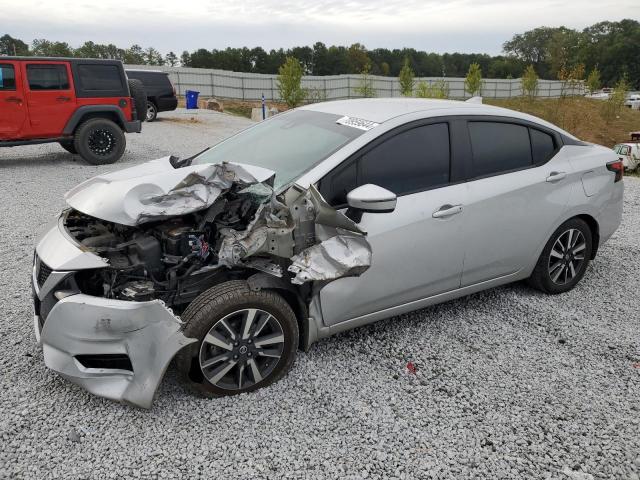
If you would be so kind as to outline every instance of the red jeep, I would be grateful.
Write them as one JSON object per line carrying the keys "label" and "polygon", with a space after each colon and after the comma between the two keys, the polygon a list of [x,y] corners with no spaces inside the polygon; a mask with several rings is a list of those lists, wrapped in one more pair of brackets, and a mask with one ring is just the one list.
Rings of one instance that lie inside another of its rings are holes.
{"label": "red jeep", "polygon": [[70,153],[77,154],[91,164],[107,164],[116,162],[124,153],[126,144],[124,133],[139,133],[146,114],[146,96],[141,83],[136,80],[128,80],[121,62],[114,60],[74,59],[25,57],[0,57],[0,147],[9,147],[32,144],[57,142]]}

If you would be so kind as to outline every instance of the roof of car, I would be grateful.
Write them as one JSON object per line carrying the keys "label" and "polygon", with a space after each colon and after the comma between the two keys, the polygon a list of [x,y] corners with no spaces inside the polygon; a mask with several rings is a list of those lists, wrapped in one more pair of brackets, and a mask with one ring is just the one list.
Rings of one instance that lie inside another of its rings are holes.
{"label": "roof of car", "polygon": [[65,57],[48,57],[26,56],[0,56],[0,60],[11,61],[41,61],[64,62],[71,62],[94,63],[122,63],[121,60],[113,59],[101,59],[87,58]]}
{"label": "roof of car", "polygon": [[576,138],[554,125],[537,117],[520,112],[499,107],[479,103],[451,100],[408,98],[364,98],[358,99],[331,101],[308,105],[301,107],[302,109],[328,113],[345,116],[381,123],[402,115],[419,112],[429,112],[444,111],[448,114],[505,116],[530,121],[548,127],[571,137]]}

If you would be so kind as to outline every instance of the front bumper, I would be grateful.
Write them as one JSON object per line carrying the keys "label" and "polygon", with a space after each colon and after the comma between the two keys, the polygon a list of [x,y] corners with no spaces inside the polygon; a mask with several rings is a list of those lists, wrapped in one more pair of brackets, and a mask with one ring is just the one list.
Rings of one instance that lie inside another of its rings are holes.
{"label": "front bumper", "polygon": [[[35,311],[34,326],[36,338],[42,346],[46,366],[70,381],[99,396],[149,409],[155,393],[171,360],[180,349],[197,340],[186,338],[182,333],[181,322],[162,301],[133,302],[102,298],[79,293],[73,278],[75,272],[68,269],[58,272],[57,267],[72,265],[78,270],[97,267],[97,261],[66,236],[61,221],[45,234],[37,247],[32,278]],[[43,265],[51,268],[42,275]],[[115,358],[119,359],[117,363],[109,364]]]}

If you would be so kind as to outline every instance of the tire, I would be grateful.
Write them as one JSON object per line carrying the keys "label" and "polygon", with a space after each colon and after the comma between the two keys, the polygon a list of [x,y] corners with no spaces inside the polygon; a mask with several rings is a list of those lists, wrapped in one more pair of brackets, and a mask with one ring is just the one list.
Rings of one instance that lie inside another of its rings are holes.
{"label": "tire", "polygon": [[148,122],[152,122],[156,120],[157,116],[158,113],[157,108],[153,102],[149,101],[147,101],[146,106],[146,116],[145,121]]}
{"label": "tire", "polygon": [[68,141],[63,141],[59,142],[60,146],[70,153],[72,154],[76,154],[78,153],[74,145],[74,144],[73,140],[66,140]]}
{"label": "tire", "polygon": [[129,79],[128,82],[130,94],[133,102],[134,112],[133,118],[142,122],[145,122],[147,111],[147,98],[145,89],[143,84],[140,80],[134,79]]}
{"label": "tire", "polygon": [[[578,218],[573,218],[562,224],[552,235],[545,247],[528,282],[530,286],[549,294],[557,294],[566,292],[574,288],[584,275],[587,269],[593,250],[593,240],[590,228],[584,221]],[[569,241],[573,246],[567,248]]]}
{"label": "tire", "polygon": [[124,153],[126,145],[126,141],[124,133],[118,125],[110,120],[102,118],[94,118],[86,121],[79,126],[75,133],[74,142],[74,147],[80,156],[89,163],[95,165],[101,165],[114,163],[121,158]]}
{"label": "tire", "polygon": [[[176,365],[181,379],[191,390],[208,397],[228,396],[251,391],[270,385],[284,376],[290,369],[295,359],[298,345],[298,325],[295,314],[283,297],[270,290],[251,291],[246,282],[233,280],[217,285],[200,294],[187,308],[182,316],[184,335],[189,338],[197,338],[197,342],[184,348],[176,355]],[[250,330],[245,330],[246,322],[250,324]],[[247,322],[251,315],[253,322]]]}

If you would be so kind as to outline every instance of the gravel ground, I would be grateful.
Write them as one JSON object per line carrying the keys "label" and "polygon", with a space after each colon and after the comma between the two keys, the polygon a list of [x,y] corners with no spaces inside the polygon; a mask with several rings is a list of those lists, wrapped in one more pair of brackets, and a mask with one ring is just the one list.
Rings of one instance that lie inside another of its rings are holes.
{"label": "gravel ground", "polygon": [[[0,228],[0,294],[6,313],[0,327],[0,478],[34,479],[171,478],[466,478],[639,479],[640,469],[640,210],[640,179],[627,178],[623,226],[602,249],[581,284],[569,294],[549,298],[518,283],[391,319],[319,342],[308,354],[301,353],[290,375],[275,385],[248,395],[210,401],[185,392],[170,368],[151,411],[138,410],[92,396],[47,370],[33,337],[29,279],[35,237],[64,205],[63,192],[90,176],[168,154],[188,155],[251,123],[245,119],[217,114],[197,114],[177,112],[144,127],[142,135],[129,135],[127,154],[120,163],[106,167],[87,166],[55,145],[0,149]],[[407,362],[415,364],[415,374],[408,371]]]}

